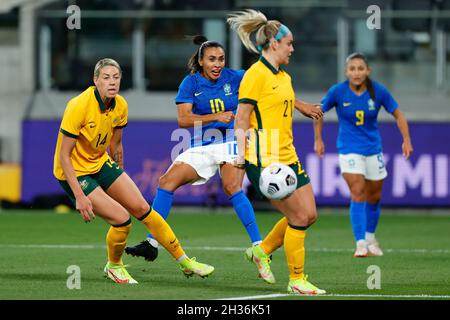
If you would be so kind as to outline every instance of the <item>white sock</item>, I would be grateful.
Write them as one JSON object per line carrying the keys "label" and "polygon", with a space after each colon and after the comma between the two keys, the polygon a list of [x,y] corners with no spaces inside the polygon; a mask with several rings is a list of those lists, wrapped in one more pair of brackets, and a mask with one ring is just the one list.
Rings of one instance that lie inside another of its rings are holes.
{"label": "white sock", "polygon": [[182,261],[188,258],[186,254],[182,255],[181,257],[177,259],[177,262],[181,263]]}
{"label": "white sock", "polygon": [[375,233],[371,233],[367,232],[365,234],[365,239],[369,241],[371,241],[375,240]]}
{"label": "white sock", "polygon": [[366,240],[364,239],[360,239],[362,240],[358,240],[356,243],[357,245],[362,244],[366,244]]}
{"label": "white sock", "polygon": [[153,247],[158,248],[158,241],[154,240],[156,239],[151,238],[147,238],[147,240]]}
{"label": "white sock", "polygon": [[261,243],[262,243],[261,239],[260,241],[256,241],[252,243],[252,246],[255,246],[260,244]]}

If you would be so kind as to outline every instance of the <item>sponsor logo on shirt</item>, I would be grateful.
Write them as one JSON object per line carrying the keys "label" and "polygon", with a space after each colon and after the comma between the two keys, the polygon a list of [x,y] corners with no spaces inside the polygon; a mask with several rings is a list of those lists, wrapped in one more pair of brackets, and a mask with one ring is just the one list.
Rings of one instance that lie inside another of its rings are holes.
{"label": "sponsor logo on shirt", "polygon": [[344,102],[343,105],[345,107],[347,107],[351,105],[351,103],[349,102]]}
{"label": "sponsor logo on shirt", "polygon": [[375,104],[373,100],[371,99],[369,99],[368,102],[369,109],[367,110],[375,110]]}
{"label": "sponsor logo on shirt", "polygon": [[197,92],[193,94],[196,96],[196,97],[201,95],[203,92],[199,92],[197,93]]}

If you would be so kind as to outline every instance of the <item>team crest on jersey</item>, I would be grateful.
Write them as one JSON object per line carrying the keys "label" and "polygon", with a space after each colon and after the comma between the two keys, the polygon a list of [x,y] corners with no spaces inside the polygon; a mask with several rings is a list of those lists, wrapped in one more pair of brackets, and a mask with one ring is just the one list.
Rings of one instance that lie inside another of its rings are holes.
{"label": "team crest on jersey", "polygon": [[89,182],[86,180],[82,180],[80,182],[79,180],[80,187],[83,189],[81,190],[86,190],[89,185]]}
{"label": "team crest on jersey", "polygon": [[228,84],[225,84],[223,88],[224,88],[225,95],[228,96],[226,95],[230,95],[232,94],[231,89],[231,85],[227,83]]}
{"label": "team crest on jersey", "polygon": [[369,99],[368,102],[368,106],[369,106],[368,110],[375,110],[375,104],[373,100],[371,99]]}

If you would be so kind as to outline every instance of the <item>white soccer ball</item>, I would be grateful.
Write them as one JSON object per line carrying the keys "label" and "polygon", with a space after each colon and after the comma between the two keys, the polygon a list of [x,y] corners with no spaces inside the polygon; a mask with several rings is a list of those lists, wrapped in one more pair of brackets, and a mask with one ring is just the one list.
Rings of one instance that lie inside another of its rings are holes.
{"label": "white soccer ball", "polygon": [[286,165],[278,163],[274,163],[263,169],[259,181],[259,187],[264,196],[270,199],[276,200],[280,200],[285,198],[292,194],[297,188],[297,177],[293,169]]}

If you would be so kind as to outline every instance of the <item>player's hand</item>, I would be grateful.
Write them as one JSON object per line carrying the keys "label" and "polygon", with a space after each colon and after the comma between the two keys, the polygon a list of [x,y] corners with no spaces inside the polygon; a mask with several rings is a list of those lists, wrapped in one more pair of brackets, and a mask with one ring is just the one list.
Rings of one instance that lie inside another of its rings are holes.
{"label": "player's hand", "polygon": [[93,211],[93,206],[89,198],[84,195],[81,196],[76,198],[76,210],[79,211],[82,217],[85,222],[89,222],[92,220],[90,219],[95,219],[95,215]]}
{"label": "player's hand", "polygon": [[323,140],[315,140],[314,145],[314,150],[317,155],[321,158],[322,158],[325,150],[325,148]]}
{"label": "player's hand", "polygon": [[411,142],[408,140],[407,140],[403,142],[402,147],[402,152],[403,156],[407,159],[409,159],[413,151],[413,148]]}
{"label": "player's hand", "polygon": [[312,119],[317,120],[321,119],[323,116],[323,112],[320,104],[317,104],[303,103],[299,109],[302,114],[307,117]]}
{"label": "player's hand", "polygon": [[229,123],[234,120],[234,116],[235,117],[232,111],[225,111],[227,112],[218,113],[216,114],[217,118],[216,120],[225,123]]}

